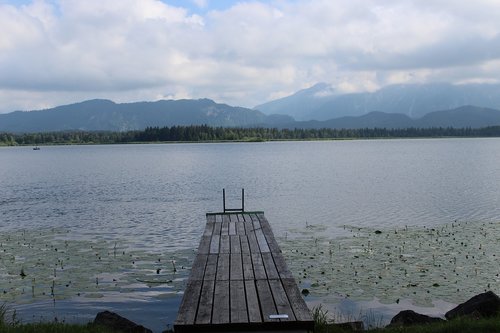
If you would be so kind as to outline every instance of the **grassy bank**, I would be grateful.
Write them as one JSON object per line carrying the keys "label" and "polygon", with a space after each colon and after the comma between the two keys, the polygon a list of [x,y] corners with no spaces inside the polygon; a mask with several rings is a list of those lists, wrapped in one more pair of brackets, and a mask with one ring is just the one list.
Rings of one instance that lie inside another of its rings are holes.
{"label": "grassy bank", "polygon": [[500,332],[500,316],[493,318],[482,318],[480,319],[464,318],[434,324],[405,327],[399,327],[379,329],[374,330],[371,332],[390,333],[425,333],[445,333],[458,332],[462,333],[491,332]]}
{"label": "grassy bank", "polygon": [[[417,325],[404,327],[393,327],[379,328],[367,331],[367,332],[380,333],[479,333],[500,333],[500,316],[493,318],[482,318],[480,319],[464,318],[432,324]],[[343,333],[352,332],[336,326],[333,324],[319,325],[314,333]]]}
{"label": "grassy bank", "polygon": [[[405,327],[382,328],[366,331],[376,333],[467,333],[486,332],[490,333],[500,332],[500,317],[486,319],[460,319],[436,324],[420,325]],[[56,323],[38,323],[36,324],[0,325],[0,333],[94,333],[115,333],[117,332],[103,327],[90,324],[84,325]],[[340,328],[330,324],[316,329],[316,333],[338,333],[351,332]]]}
{"label": "grassy bank", "polygon": [[116,333],[116,331],[111,330],[107,328],[100,326],[91,324],[83,325],[72,324],[56,323],[37,323],[35,324],[28,324],[6,325],[0,325],[0,333],[68,333]]}
{"label": "grassy bank", "polygon": [[[472,333],[476,332],[485,333],[500,333],[500,312],[498,316],[490,318],[481,318],[463,317],[447,321],[429,324],[416,325],[403,327],[403,326],[388,327],[370,328],[379,325],[376,323],[368,323],[369,328],[366,331],[376,333]],[[353,332],[335,323],[335,320],[332,320],[327,311],[320,305],[312,309],[313,318],[315,322],[315,333],[340,333]],[[355,320],[362,320],[360,319],[352,319]]]}
{"label": "grassy bank", "polygon": [[[474,333],[478,332],[491,333],[500,333],[500,315],[493,318],[482,318],[478,319],[468,318],[462,318],[440,323],[402,327],[379,328],[367,331],[375,333]],[[45,323],[25,324],[4,322],[0,317],[0,333],[98,333],[119,333],[104,327],[92,324],[87,324]],[[326,317],[319,320],[316,317],[316,326],[315,333],[339,333],[352,332],[336,326],[335,324],[329,323]]]}

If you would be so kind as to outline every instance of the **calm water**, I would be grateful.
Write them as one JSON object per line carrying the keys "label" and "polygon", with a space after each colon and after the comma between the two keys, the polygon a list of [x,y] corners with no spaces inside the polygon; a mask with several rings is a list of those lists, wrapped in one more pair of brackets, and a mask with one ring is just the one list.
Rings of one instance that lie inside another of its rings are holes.
{"label": "calm water", "polygon": [[[2,232],[49,227],[66,228],[75,239],[90,239],[96,235],[125,242],[132,248],[160,251],[174,251],[196,248],[204,226],[205,212],[222,210],[222,188],[227,188],[230,206],[239,206],[240,188],[245,188],[246,210],[264,210],[275,232],[279,236],[312,224],[327,226],[326,233],[332,237],[342,235],[344,225],[385,228],[413,225],[433,226],[456,220],[497,221],[500,217],[500,139],[426,139],[422,140],[392,140],[213,144],[187,144],[42,147],[41,151],[34,151],[29,147],[0,148],[0,228]],[[174,312],[164,321],[171,322]]]}

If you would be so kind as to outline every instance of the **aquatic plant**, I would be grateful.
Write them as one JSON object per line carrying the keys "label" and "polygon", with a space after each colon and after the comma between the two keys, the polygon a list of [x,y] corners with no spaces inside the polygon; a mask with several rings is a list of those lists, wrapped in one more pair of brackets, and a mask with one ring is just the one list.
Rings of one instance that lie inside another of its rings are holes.
{"label": "aquatic plant", "polygon": [[458,303],[469,297],[486,290],[500,291],[500,268],[498,261],[500,230],[500,222],[455,222],[430,228],[426,227],[406,227],[393,230],[364,228],[344,226],[349,236],[332,239],[323,237],[323,226],[309,225],[299,233],[293,230],[287,231],[287,237],[278,240],[292,272],[300,284],[301,289],[306,287],[312,297],[318,297],[327,304],[336,304],[346,298],[356,301],[369,301],[375,299],[388,304],[395,303],[402,299],[411,300],[416,306],[433,306],[433,301],[438,299],[452,303]]}
{"label": "aquatic plant", "polygon": [[[34,230],[18,230],[0,233],[0,300],[17,303],[29,303],[49,299],[55,301],[80,297],[105,297],[118,294],[121,299],[129,297],[162,297],[175,296],[183,287],[189,273],[189,268],[194,254],[192,250],[177,251],[169,253],[158,253],[148,250],[143,250],[132,247],[124,240],[109,239],[99,236],[83,239],[74,239],[67,230],[52,228]],[[160,265],[170,260],[178,265]],[[30,267],[28,272],[24,267]]]}

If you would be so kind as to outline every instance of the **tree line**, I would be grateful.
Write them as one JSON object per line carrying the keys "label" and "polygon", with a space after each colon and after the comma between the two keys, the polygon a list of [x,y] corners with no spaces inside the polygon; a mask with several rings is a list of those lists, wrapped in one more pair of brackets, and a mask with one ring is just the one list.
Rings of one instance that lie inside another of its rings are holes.
{"label": "tree line", "polygon": [[461,137],[500,137],[500,126],[494,126],[482,128],[414,128],[395,129],[377,128],[347,129],[303,129],[299,128],[291,129],[265,128],[242,128],[212,127],[205,125],[195,125],[191,126],[151,127],[141,130],[120,132],[102,131],[72,131],[29,133],[20,134],[0,132],[0,145],[6,145],[10,146],[19,145],[68,144],[108,144],[152,142],[201,142],[224,141],[255,141],[345,139],[397,138]]}

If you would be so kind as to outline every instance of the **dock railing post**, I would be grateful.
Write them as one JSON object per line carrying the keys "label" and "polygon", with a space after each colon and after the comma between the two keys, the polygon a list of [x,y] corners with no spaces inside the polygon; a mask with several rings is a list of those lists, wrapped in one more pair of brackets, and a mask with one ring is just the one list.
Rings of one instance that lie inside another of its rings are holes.
{"label": "dock railing post", "polygon": [[241,208],[226,208],[226,197],[225,188],[223,188],[223,213],[230,212],[230,211],[239,212],[245,212],[244,199],[244,188],[242,188],[241,195]]}
{"label": "dock railing post", "polygon": [[244,188],[242,188],[242,212],[246,211],[244,209]]}
{"label": "dock railing post", "polygon": [[224,214],[226,212],[225,197],[225,188],[223,188],[223,210]]}

